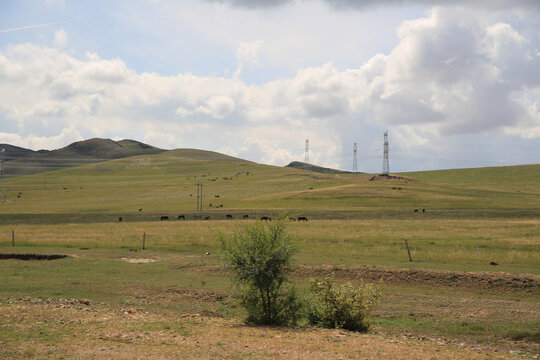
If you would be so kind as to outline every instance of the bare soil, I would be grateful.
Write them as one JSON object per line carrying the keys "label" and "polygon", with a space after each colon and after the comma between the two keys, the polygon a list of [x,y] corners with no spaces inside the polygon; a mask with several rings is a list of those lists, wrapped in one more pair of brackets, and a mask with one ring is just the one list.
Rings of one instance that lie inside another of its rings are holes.
{"label": "bare soil", "polygon": [[485,346],[456,344],[437,339],[387,335],[381,333],[361,334],[347,331],[309,328],[277,328],[245,325],[237,320],[186,313],[175,316],[147,311],[138,307],[113,308],[103,304],[95,304],[73,299],[51,299],[0,299],[0,334],[12,334],[0,337],[0,358],[29,359],[41,358],[54,359],[66,358],[89,359],[172,359],[176,358],[189,359],[345,359],[514,359],[539,358],[536,354],[499,350]]}

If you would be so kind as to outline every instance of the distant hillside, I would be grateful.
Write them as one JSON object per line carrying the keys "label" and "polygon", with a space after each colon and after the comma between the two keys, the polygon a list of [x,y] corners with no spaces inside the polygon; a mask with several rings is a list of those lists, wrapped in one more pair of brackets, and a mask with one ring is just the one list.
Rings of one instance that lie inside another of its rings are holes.
{"label": "distant hillside", "polygon": [[8,144],[0,144],[0,152],[3,147],[5,150],[5,155],[4,160],[7,161],[13,160],[22,157],[32,154],[37,152],[32,150]]}
{"label": "distant hillside", "polygon": [[115,141],[108,139],[95,138],[73,143],[63,148],[50,151],[46,150],[35,151],[7,144],[0,144],[0,148],[3,147],[6,149],[5,156],[5,175],[9,177],[27,175],[85,165],[110,160],[139,155],[147,155],[161,153],[165,150],[133,140],[125,140]]}
{"label": "distant hillside", "polygon": [[[309,170],[314,172],[326,174],[352,174],[352,172],[346,171],[317,166],[315,165],[309,164]],[[294,161],[289,164],[285,166],[288,167],[302,170],[306,168],[306,163],[297,161]]]}

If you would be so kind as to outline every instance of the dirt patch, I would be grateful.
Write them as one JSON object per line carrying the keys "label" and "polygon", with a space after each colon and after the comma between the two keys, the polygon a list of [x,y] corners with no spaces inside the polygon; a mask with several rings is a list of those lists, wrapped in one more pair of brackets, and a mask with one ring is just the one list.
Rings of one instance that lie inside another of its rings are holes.
{"label": "dirt patch", "polygon": [[52,255],[34,254],[0,254],[0,260],[14,259],[19,260],[26,260],[24,261],[33,260],[53,260],[60,259],[68,257],[67,255],[51,254]]}
{"label": "dirt patch", "polygon": [[[437,338],[386,335],[381,333],[361,334],[339,330],[308,328],[287,328],[256,326],[248,326],[236,319],[224,319],[188,314],[182,314],[172,320],[170,314],[165,315],[149,311],[135,311],[131,309],[119,310],[100,305],[95,311],[82,311],[75,307],[64,307],[52,304],[0,303],[0,319],[6,332],[0,347],[0,358],[29,358],[134,359],[138,358],[151,359],[229,359],[233,358],[282,359],[347,359],[477,359],[496,358],[501,359],[534,358],[534,354],[526,354],[518,350],[495,349],[487,346],[453,343]],[[20,337],[30,332],[35,335],[22,342]]]}
{"label": "dirt patch", "polygon": [[506,291],[518,291],[534,293],[540,292],[540,276],[532,275],[501,273],[475,272],[464,272],[426,269],[409,269],[373,266],[336,266],[332,265],[312,266],[300,265],[294,273],[295,277],[323,277],[331,274],[337,278],[348,279],[358,279],[362,278],[371,281],[376,281],[382,278],[385,283],[398,284],[402,284],[440,286],[460,288],[483,289]]}
{"label": "dirt patch", "polygon": [[129,263],[148,263],[160,261],[156,259],[144,258],[123,258],[120,260],[122,260]]}

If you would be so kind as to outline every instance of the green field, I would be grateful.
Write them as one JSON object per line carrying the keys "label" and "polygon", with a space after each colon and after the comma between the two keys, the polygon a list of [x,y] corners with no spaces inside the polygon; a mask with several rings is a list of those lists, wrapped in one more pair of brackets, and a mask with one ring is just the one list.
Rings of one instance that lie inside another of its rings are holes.
{"label": "green field", "polygon": [[[8,202],[0,203],[0,254],[65,254],[67,259],[44,261],[0,260],[0,358],[96,358],[95,353],[115,358],[168,357],[176,346],[185,350],[186,358],[273,358],[272,346],[289,352],[288,337],[305,346],[302,353],[314,358],[353,357],[358,344],[384,343],[379,358],[391,357],[394,342],[420,359],[438,351],[442,358],[532,357],[540,350],[540,165],[436,171],[399,174],[399,179],[370,180],[373,175],[307,173],[300,170],[261,165],[215,153],[195,150],[176,150],[153,155],[138,156],[6,180]],[[372,334],[359,338],[352,334],[308,329],[260,329],[242,324],[243,310],[236,306],[229,277],[220,270],[218,233],[231,233],[235,227],[251,223],[259,217],[287,218],[304,214],[309,222],[288,221],[288,229],[298,244],[293,281],[303,290],[311,277],[334,273],[337,281],[384,278],[383,302],[374,317]],[[212,220],[194,220],[198,181],[203,183],[203,214]],[[213,343],[202,334],[216,331]],[[413,262],[408,261],[405,239],[409,245]],[[309,339],[320,345],[321,350],[312,350]],[[345,346],[334,353],[332,343]],[[206,346],[207,352],[197,348],[198,341]],[[176,221],[177,215],[185,215],[186,221]],[[141,250],[144,233],[146,250]],[[236,220],[224,220],[229,213]],[[158,221],[166,214],[170,221]]]}

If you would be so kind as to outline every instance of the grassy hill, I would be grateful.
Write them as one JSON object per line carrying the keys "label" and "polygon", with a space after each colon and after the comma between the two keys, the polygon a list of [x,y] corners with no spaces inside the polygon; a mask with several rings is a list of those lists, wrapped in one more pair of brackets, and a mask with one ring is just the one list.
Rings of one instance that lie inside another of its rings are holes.
{"label": "grassy hill", "polygon": [[[0,358],[46,357],[77,358],[96,353],[111,357],[170,357],[173,349],[190,358],[273,357],[295,358],[300,344],[310,343],[312,359],[368,357],[381,351],[380,358],[432,358],[434,353],[443,358],[533,358],[538,352],[540,298],[540,188],[538,184],[540,165],[404,173],[391,177],[376,177],[366,174],[325,174],[295,169],[263,165],[209,151],[181,149],[146,155],[139,155],[43,173],[7,179],[8,201],[0,204],[0,253],[6,255],[0,264],[0,315],[5,314],[0,332]],[[287,228],[298,248],[291,279],[300,291],[309,288],[309,278],[332,274],[337,282],[384,281],[381,304],[372,317],[373,333],[360,335],[339,330],[292,328],[273,328],[245,325],[243,310],[236,305],[228,274],[221,269],[219,236],[253,222],[238,220],[247,213],[251,219],[264,215],[304,214],[310,222],[289,222]],[[198,185],[202,183],[204,214],[212,216],[212,221],[193,221]],[[13,259],[13,255],[69,255],[63,259],[51,261],[25,261]],[[185,213],[186,221],[159,221],[161,215],[175,216]],[[68,151],[94,151],[79,144]],[[365,352],[365,339],[372,338],[372,350]],[[136,143],[122,142],[122,148],[139,147]],[[116,144],[106,143],[110,152],[116,151]],[[388,346],[401,345],[395,352],[388,352]],[[233,214],[236,221],[225,221],[226,214]],[[408,248],[414,261],[409,261]]]}
{"label": "grassy hill", "polygon": [[14,177],[39,173],[61,169],[80,166],[113,159],[145,154],[156,154],[164,151],[164,150],[133,140],[127,140],[115,141],[108,139],[93,138],[88,140],[73,143],[63,148],[51,151],[45,150],[35,151],[5,144],[0,146],[6,148],[6,154],[5,173],[7,177]]}
{"label": "grassy hill", "polygon": [[307,167],[310,171],[318,173],[329,174],[352,174],[352,172],[340,170],[329,168],[319,166],[311,164],[307,164],[303,162],[298,161],[294,161],[285,166],[288,167],[303,170]]}
{"label": "grassy hill", "polygon": [[[540,174],[540,165],[420,172],[401,174],[399,179],[372,181],[370,175],[306,173],[302,170],[263,165],[208,151],[189,149],[179,149],[156,154],[123,158],[40,174],[9,179],[7,185],[9,202],[0,205],[0,214],[64,214],[77,213],[138,215],[138,209],[143,208],[143,214],[170,213],[189,213],[196,208],[197,181],[203,183],[203,204],[205,212],[224,216],[224,212],[241,213],[246,212],[272,214],[301,213],[320,218],[394,217],[415,216],[414,209],[426,209],[424,216],[449,216],[466,218],[472,216],[496,216],[527,217],[540,215],[540,190],[537,185]],[[79,151],[83,143],[64,151]],[[117,146],[115,142],[110,142],[112,150]]]}

